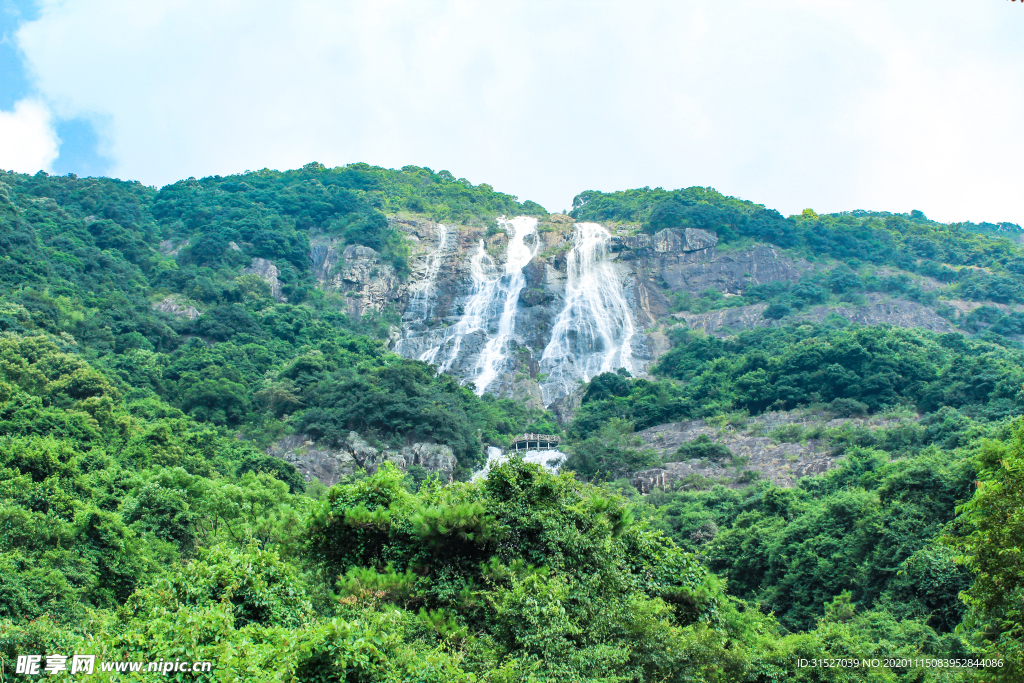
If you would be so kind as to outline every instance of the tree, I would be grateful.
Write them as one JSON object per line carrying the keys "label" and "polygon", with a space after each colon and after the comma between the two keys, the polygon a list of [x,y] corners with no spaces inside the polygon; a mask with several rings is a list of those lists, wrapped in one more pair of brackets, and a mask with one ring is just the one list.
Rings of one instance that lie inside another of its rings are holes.
{"label": "tree", "polygon": [[1019,682],[1024,668],[1024,421],[1017,420],[1009,442],[985,441],[978,457],[979,471],[976,493],[970,501],[958,508],[966,534],[949,540],[962,554],[960,559],[975,573],[974,584],[963,595],[969,610],[964,624],[980,647],[990,656],[1005,659],[1005,666],[985,671],[993,680]]}

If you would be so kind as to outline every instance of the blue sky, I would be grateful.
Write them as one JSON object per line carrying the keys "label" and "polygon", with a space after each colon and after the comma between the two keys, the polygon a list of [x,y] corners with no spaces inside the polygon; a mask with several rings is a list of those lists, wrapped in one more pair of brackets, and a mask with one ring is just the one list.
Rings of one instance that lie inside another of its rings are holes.
{"label": "blue sky", "polygon": [[16,43],[15,31],[25,21],[35,18],[35,9],[33,3],[27,0],[16,2],[12,0],[1,0],[0,5],[0,75],[0,110],[12,110],[16,101],[31,93],[31,85],[22,65],[22,57]]}
{"label": "blue sky", "polygon": [[640,0],[628,3],[605,0],[374,0],[293,0],[287,3],[258,0],[0,0],[0,168],[84,175],[107,174],[159,186],[181,178],[263,168],[293,168],[315,159],[330,166],[359,161],[394,167],[414,164],[443,169],[561,211],[580,190],[704,185],[793,214],[807,207],[823,212],[857,209],[924,212],[936,220],[1024,221],[1024,127],[1019,122],[1024,105],[1024,6],[1000,0]]}
{"label": "blue sky", "polygon": [[[22,24],[38,19],[38,6],[31,0],[0,0],[0,104],[0,111],[12,111],[17,102],[33,95],[35,90],[23,64],[23,56],[17,44],[16,31]],[[99,152],[99,138],[90,119],[73,118],[51,120],[53,134],[59,142],[57,157],[47,164],[41,164],[47,171],[58,174],[74,173],[83,176],[105,175],[111,169],[111,160],[103,157]],[[0,156],[0,168],[4,161]]]}

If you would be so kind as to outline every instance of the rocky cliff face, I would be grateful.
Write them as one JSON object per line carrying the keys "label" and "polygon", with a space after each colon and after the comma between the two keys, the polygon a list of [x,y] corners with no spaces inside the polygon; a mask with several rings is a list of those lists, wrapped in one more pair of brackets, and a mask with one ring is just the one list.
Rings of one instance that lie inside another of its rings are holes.
{"label": "rocky cliff face", "polygon": [[281,302],[287,302],[287,298],[283,296],[281,285],[279,280],[280,270],[269,260],[257,257],[252,259],[251,266],[242,270],[242,275],[256,275],[269,286],[271,294],[276,301]]}
{"label": "rocky cliff face", "polygon": [[451,483],[456,465],[456,459],[450,447],[442,444],[416,443],[397,449],[379,449],[370,445],[355,432],[350,432],[344,443],[337,446],[319,443],[304,434],[291,435],[282,439],[268,448],[268,453],[294,465],[307,481],[317,479],[327,486],[334,486],[343,476],[352,474],[361,469],[372,474],[385,462],[391,462],[404,471],[415,464],[432,473],[437,473],[443,482]]}
{"label": "rocky cliff face", "polygon": [[[372,248],[355,245],[343,246],[326,237],[313,238],[311,257],[314,272],[322,288],[344,294],[354,316],[393,305],[403,314],[402,327],[393,331],[393,348],[402,355],[431,362],[491,393],[511,397],[530,406],[552,406],[571,416],[573,404],[562,399],[595,374],[623,366],[639,377],[669,346],[664,330],[680,323],[710,334],[724,335],[740,329],[781,324],[763,317],[764,305],[669,316],[671,295],[682,291],[696,296],[712,288],[728,297],[742,294],[749,286],[781,281],[797,281],[817,267],[805,260],[791,258],[765,243],[740,250],[720,249],[715,234],[699,229],[666,229],[652,235],[639,233],[635,226],[620,226],[613,233],[597,226],[585,231],[568,216],[552,215],[534,225],[501,220],[490,226],[444,225],[417,217],[395,217],[391,223],[406,235],[412,274],[403,279]],[[818,306],[797,312],[785,320],[822,321],[833,314],[863,324],[885,323],[949,333],[955,328],[932,309],[912,301],[870,295],[862,305]]]}
{"label": "rocky cliff face", "polygon": [[[371,248],[350,245],[341,250],[328,240],[314,241],[311,257],[315,275],[325,289],[346,293],[354,315],[394,304],[403,312],[403,326],[394,348],[403,355],[438,363],[444,370],[477,381],[486,358],[498,367],[486,390],[540,407],[566,394],[565,386],[555,387],[542,366],[550,352],[554,334],[573,335],[574,331],[565,332],[567,310],[580,269],[594,266],[580,263],[580,233],[570,218],[556,214],[517,238],[507,222],[499,228],[442,225],[416,218],[395,219],[392,224],[405,233],[410,249],[411,276],[403,281]],[[617,281],[627,320],[610,320],[617,327],[592,345],[623,342],[633,372],[640,375],[667,347],[664,336],[654,327],[669,309],[666,292],[714,288],[742,291],[743,286],[780,279],[798,279],[806,264],[791,262],[769,247],[758,247],[747,252],[715,254],[716,235],[697,229],[668,229],[654,235],[622,233],[601,238],[596,262],[612,265],[606,274]],[[509,271],[508,261],[511,241],[532,254],[523,267]],[[509,293],[505,278],[521,278],[514,300],[500,298]],[[500,349],[494,349],[496,335],[504,324],[509,329]],[[481,296],[487,286],[495,291],[493,301]],[[588,378],[591,373],[582,369],[578,374]]]}
{"label": "rocky cliff face", "polygon": [[172,295],[167,297],[160,302],[152,304],[154,309],[171,315],[177,317],[187,318],[190,320],[195,320],[201,315],[201,311],[185,302],[179,296]]}
{"label": "rocky cliff face", "polygon": [[[761,415],[740,427],[729,426],[717,427],[700,420],[660,425],[638,432],[644,447],[654,450],[660,458],[671,461],[680,446],[703,436],[730,449],[733,458],[720,461],[698,460],[667,462],[662,466],[636,473],[630,482],[642,493],[649,493],[653,488],[677,486],[689,480],[696,488],[704,488],[713,483],[722,483],[733,488],[749,485],[751,481],[768,480],[778,486],[792,488],[801,477],[823,473],[836,466],[839,460],[828,440],[828,430],[843,427],[873,430],[890,428],[913,418],[903,420],[886,417],[825,419],[819,416],[787,412],[773,412]],[[777,433],[788,428],[789,436],[779,440]]]}
{"label": "rocky cliff face", "polygon": [[822,322],[830,316],[838,316],[851,322],[868,325],[885,323],[900,327],[927,329],[939,333],[959,332],[959,330],[932,309],[910,300],[886,297],[878,294],[868,294],[866,303],[862,305],[845,304],[837,306],[814,306],[789,316],[782,321],[767,319],[762,316],[768,305],[762,304],[698,313],[675,313],[672,317],[684,323],[691,329],[720,336],[744,329],[792,324],[797,321]]}

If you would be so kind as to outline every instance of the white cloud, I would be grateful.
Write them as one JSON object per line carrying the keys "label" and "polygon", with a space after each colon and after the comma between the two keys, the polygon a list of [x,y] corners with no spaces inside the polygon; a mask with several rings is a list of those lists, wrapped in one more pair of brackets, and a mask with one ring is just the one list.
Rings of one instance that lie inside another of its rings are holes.
{"label": "white cloud", "polygon": [[53,162],[57,158],[60,142],[51,124],[51,116],[49,110],[40,102],[29,99],[24,99],[17,102],[12,112],[0,112],[0,168],[25,173],[34,173],[40,170],[49,171]]}
{"label": "white cloud", "polygon": [[809,206],[824,211],[860,208],[924,211],[935,219],[1024,220],[1023,128],[1011,117],[1024,103],[1022,76],[1024,8],[1008,3],[979,3],[966,0],[792,0],[572,2],[445,0],[297,0],[286,4],[268,0],[50,1],[18,37],[39,90],[60,116],[98,115],[110,122],[104,132],[117,175],[159,185],[183,177],[269,167],[293,168],[314,159],[330,165],[361,161],[390,166],[428,164],[560,210],[581,190],[705,184],[792,213]]}

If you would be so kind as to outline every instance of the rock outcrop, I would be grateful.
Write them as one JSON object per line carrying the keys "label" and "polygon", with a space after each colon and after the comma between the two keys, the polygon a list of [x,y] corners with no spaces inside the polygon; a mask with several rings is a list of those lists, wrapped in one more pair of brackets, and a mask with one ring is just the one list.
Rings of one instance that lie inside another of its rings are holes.
{"label": "rock outcrop", "polygon": [[818,305],[792,314],[779,321],[762,317],[767,305],[763,303],[702,313],[675,313],[673,317],[684,322],[689,328],[720,336],[731,334],[738,330],[791,324],[798,321],[821,322],[831,316],[837,316],[858,324],[873,325],[884,323],[906,328],[920,328],[939,333],[962,332],[930,308],[910,300],[886,297],[878,294],[869,294],[864,305],[844,304],[833,306]]}
{"label": "rock outcrop", "polygon": [[287,298],[283,296],[281,285],[279,279],[280,271],[273,263],[266,259],[254,257],[250,266],[242,270],[243,275],[253,274],[257,276],[270,286],[271,294],[276,301],[281,302],[287,302]]}
{"label": "rock outcrop", "polygon": [[355,432],[350,432],[345,441],[337,447],[320,443],[305,434],[290,435],[269,446],[267,453],[292,464],[309,481],[317,479],[327,486],[333,486],[343,477],[362,469],[372,474],[385,462],[391,462],[404,471],[415,464],[432,473],[437,473],[443,482],[452,482],[457,462],[450,447],[442,444],[424,443],[414,443],[398,449],[379,449],[370,445]]}
{"label": "rock outcrop", "polygon": [[[322,289],[344,294],[348,302],[350,313],[357,316],[372,311],[378,312],[390,304],[405,305],[410,284],[416,282],[423,274],[417,270],[418,261],[414,257],[411,263],[412,274],[404,279],[396,273],[393,265],[381,258],[380,254],[372,248],[361,245],[343,245],[333,238],[319,238],[312,241],[310,259],[313,274]],[[412,253],[419,255],[423,250],[413,229],[408,235]]]}
{"label": "rock outcrop", "polygon": [[644,234],[629,236],[617,236],[612,238],[610,242],[611,251],[618,251],[627,250],[635,252],[642,252],[648,249],[658,254],[673,253],[686,253],[707,250],[718,244],[718,238],[714,233],[699,229],[688,228],[684,229],[664,229],[652,235]]}
{"label": "rock outcrop", "polygon": [[[653,488],[670,486],[691,477],[697,487],[713,482],[720,482],[732,487],[740,487],[757,480],[768,480],[781,487],[792,487],[802,477],[823,473],[836,466],[840,459],[831,448],[824,430],[844,426],[881,429],[900,424],[900,420],[877,416],[869,418],[836,418],[785,412],[772,412],[753,418],[740,428],[728,426],[719,428],[700,420],[696,420],[660,425],[638,432],[644,448],[650,448],[663,460],[670,460],[681,445],[703,436],[729,449],[733,457],[729,461],[690,460],[678,462],[667,462],[662,466],[636,473],[631,479],[633,486],[643,493],[649,493]],[[813,438],[800,438],[790,442],[772,440],[771,429],[793,427],[818,435]]]}
{"label": "rock outcrop", "polygon": [[183,302],[175,295],[170,295],[160,302],[153,304],[153,309],[178,317],[188,318],[190,320],[196,320],[202,313],[195,307]]}
{"label": "rock outcrop", "polygon": [[724,293],[741,294],[748,286],[780,281],[798,281],[804,274],[813,270],[812,264],[802,259],[792,259],[785,256],[772,245],[757,245],[748,250],[717,253],[710,247],[700,251],[667,253],[656,259],[646,259],[641,262],[640,268],[648,271],[652,277],[660,277],[670,291],[684,291],[695,295],[711,288]]}
{"label": "rock outcrop", "polygon": [[[475,313],[480,319],[457,328],[479,283],[503,276],[509,234],[492,226],[444,225],[413,218],[393,218],[390,224],[406,234],[411,274],[403,282],[374,250],[354,244],[343,248],[326,238],[314,239],[311,258],[314,273],[324,289],[346,292],[353,314],[382,309],[391,302],[403,312],[402,333],[393,348],[402,355],[440,363],[446,371],[472,380],[480,370],[477,360],[494,331],[502,302]],[[627,226],[608,239],[607,252],[622,282],[624,298],[632,316],[634,331],[630,340],[633,373],[639,375],[669,347],[658,326],[670,309],[668,294],[681,290],[697,294],[709,288],[735,294],[748,286],[778,280],[797,280],[812,267],[807,262],[785,258],[773,247],[762,245],[745,251],[716,253],[718,237],[710,231],[692,228],[665,229],[649,236]],[[514,328],[501,372],[488,383],[488,391],[520,400],[531,406],[551,402],[547,371],[541,372],[541,360],[565,304],[569,259],[576,237],[574,223],[568,216],[552,215],[543,220],[525,242],[536,255],[522,270],[525,282],[515,303]],[[479,264],[475,275],[471,266],[475,253]],[[481,262],[481,243],[486,254]]]}
{"label": "rock outcrop", "polygon": [[[181,250],[189,246],[190,243],[188,239],[177,243],[171,240],[164,240],[159,243],[159,250],[162,255],[171,257],[175,257],[179,254]],[[88,218],[96,218],[92,216]]]}
{"label": "rock outcrop", "polygon": [[[353,316],[394,305],[403,315],[402,326],[390,338],[391,347],[401,355],[436,363],[448,372],[471,381],[480,375],[482,353],[495,353],[488,345],[497,331],[507,302],[494,300],[482,306],[473,297],[477,293],[504,278],[506,251],[509,241],[508,224],[443,225],[417,217],[400,216],[389,219],[391,226],[404,233],[409,250],[409,274],[400,278],[392,264],[368,246],[346,245],[329,236],[312,237],[311,264],[321,287],[344,295]],[[724,335],[740,329],[785,324],[801,320],[821,322],[834,314],[856,323],[917,327],[942,333],[956,331],[954,326],[923,304],[871,294],[864,303],[810,307],[777,321],[764,318],[765,304],[669,317],[675,294],[701,295],[710,288],[728,297],[741,295],[753,286],[782,281],[796,282],[824,266],[787,255],[768,243],[741,249],[721,248],[714,232],[693,228],[670,228],[652,234],[638,233],[638,226],[615,226],[598,261],[613,263],[614,277],[622,282],[621,296],[632,317],[629,344],[631,372],[640,377],[670,346],[665,330],[678,322],[711,334]],[[562,312],[566,309],[570,263],[579,235],[570,216],[552,215],[540,221],[525,243],[535,255],[520,271],[525,281],[514,303],[513,328],[502,347],[501,367],[488,375],[487,391],[531,405],[550,404],[566,417],[573,413],[571,402],[551,404],[573,387],[563,383],[553,391],[551,362],[543,362]],[[581,325],[582,333],[605,335],[593,348],[610,341],[606,330]]]}
{"label": "rock outcrop", "polygon": [[405,287],[391,265],[380,260],[376,251],[368,247],[357,245],[349,245],[344,250],[342,256],[342,271],[338,274],[342,282],[342,289],[350,294],[350,304],[353,313],[359,315],[367,311],[380,311],[389,303],[399,298],[404,291]]}
{"label": "rock outcrop", "polygon": [[318,480],[328,487],[338,483],[342,476],[350,475],[362,467],[347,447],[332,447],[318,443],[305,434],[297,434],[283,438],[269,447],[267,453],[294,465],[307,481]]}

